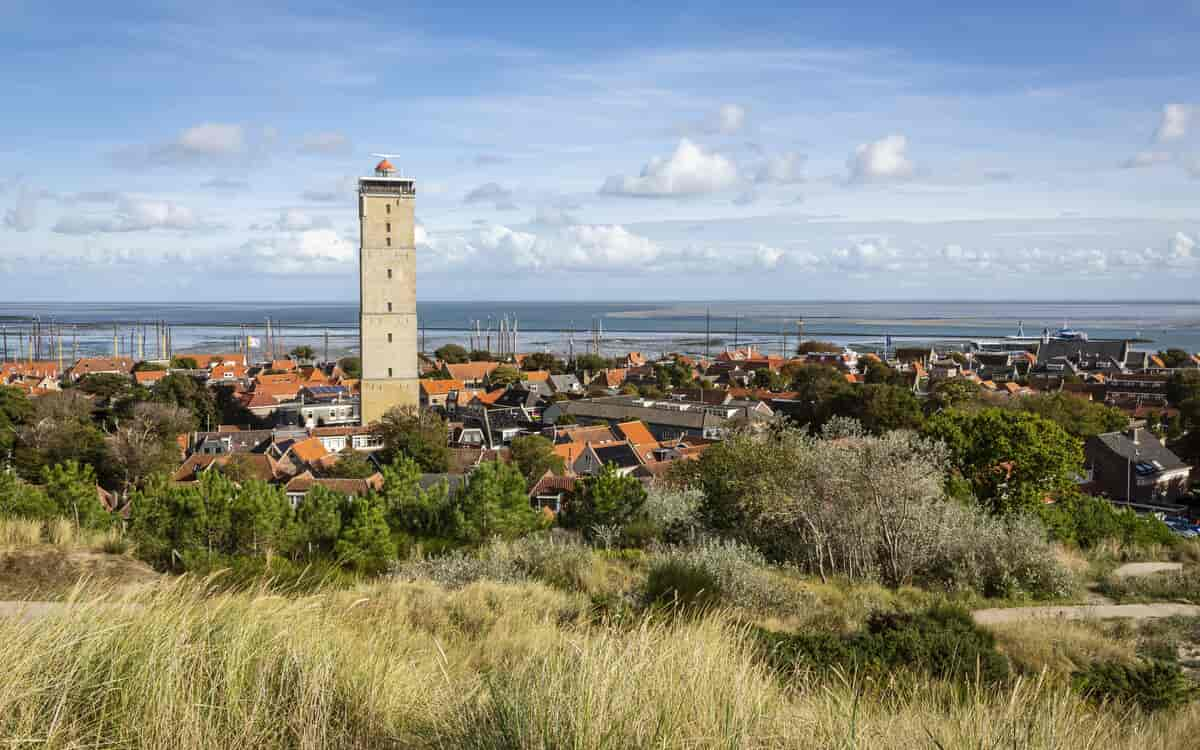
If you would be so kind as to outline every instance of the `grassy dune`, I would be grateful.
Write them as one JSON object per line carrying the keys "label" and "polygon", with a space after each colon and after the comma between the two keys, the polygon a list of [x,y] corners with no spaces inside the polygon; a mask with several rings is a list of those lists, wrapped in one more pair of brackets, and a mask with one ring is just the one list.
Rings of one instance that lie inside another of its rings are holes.
{"label": "grassy dune", "polygon": [[722,612],[692,621],[645,618],[624,627],[593,623],[588,598],[537,584],[477,583],[452,591],[427,582],[381,583],[301,597],[285,597],[266,592],[214,593],[201,581],[184,578],[135,594],[80,601],[64,615],[30,622],[0,619],[0,745],[64,748],[101,747],[196,749],[246,748],[757,748],[1189,748],[1200,733],[1200,707],[1151,717],[1087,705],[1048,674],[1021,678],[1003,689],[964,688],[899,673],[883,682],[841,677],[806,684],[784,683],[756,659],[743,628]]}

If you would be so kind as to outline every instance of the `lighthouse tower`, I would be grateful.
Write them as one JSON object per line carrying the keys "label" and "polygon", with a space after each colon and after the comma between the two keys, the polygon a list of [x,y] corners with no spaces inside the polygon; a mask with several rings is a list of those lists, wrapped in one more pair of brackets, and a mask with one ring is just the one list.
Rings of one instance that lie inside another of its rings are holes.
{"label": "lighthouse tower", "polygon": [[401,176],[388,159],[384,158],[376,165],[373,176],[359,178],[360,266],[360,347],[362,366],[361,395],[362,423],[366,425],[376,421],[393,406],[417,406],[418,395],[415,239],[415,180]]}

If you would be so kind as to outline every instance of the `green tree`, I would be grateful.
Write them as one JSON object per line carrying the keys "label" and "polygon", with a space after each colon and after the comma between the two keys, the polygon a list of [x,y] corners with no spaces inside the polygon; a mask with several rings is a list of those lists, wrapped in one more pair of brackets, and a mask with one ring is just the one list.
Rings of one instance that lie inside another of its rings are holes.
{"label": "green tree", "polygon": [[799,343],[795,353],[802,355],[810,353],[837,353],[842,351],[842,347],[837,344],[832,342],[813,340],[807,340]]}
{"label": "green tree", "polygon": [[522,364],[522,369],[530,371],[537,371],[544,370],[549,371],[554,374],[560,374],[566,372],[566,366],[564,362],[548,352],[535,352],[528,355],[524,360]]}
{"label": "green tree", "polygon": [[157,381],[151,390],[151,397],[154,402],[172,405],[185,409],[190,412],[198,429],[213,430],[220,424],[215,399],[206,386],[191,376],[181,373],[172,373]]}
{"label": "green tree", "polygon": [[113,400],[127,393],[133,386],[131,379],[127,376],[110,373],[93,373],[85,376],[77,381],[76,388],[84,393],[103,399]]}
{"label": "green tree", "polygon": [[301,345],[294,348],[289,352],[290,356],[298,360],[305,361],[310,361],[316,359],[316,354],[313,348],[307,345]]}
{"label": "green tree", "polygon": [[337,559],[344,565],[364,574],[381,574],[396,556],[396,550],[386,518],[382,503],[373,496],[369,496],[344,500],[342,507],[342,524],[340,533],[334,549]]}
{"label": "green tree", "polygon": [[466,524],[473,541],[482,541],[495,536],[514,538],[535,531],[544,525],[543,516],[531,506],[527,493],[525,479],[515,466],[496,461],[488,461],[480,464],[470,475],[466,487],[462,493],[462,502]]}
{"label": "green tree", "polygon": [[15,445],[19,426],[26,421],[33,411],[32,404],[21,389],[0,385],[0,465],[4,464],[8,459]]}
{"label": "green tree", "polygon": [[291,505],[282,489],[259,480],[249,480],[241,483],[229,498],[229,538],[222,552],[237,555],[261,555],[268,551],[285,551],[291,548],[295,532]]}
{"label": "green tree", "polygon": [[1035,414],[990,408],[971,413],[951,409],[930,417],[923,431],[926,436],[945,443],[958,470],[972,485],[977,500],[995,514],[1035,511],[1046,495],[1072,487],[1083,466],[1082,443],[1052,421]]}
{"label": "green tree", "polygon": [[659,387],[665,390],[690,385],[693,379],[693,372],[691,368],[683,364],[678,360],[672,360],[671,362],[655,364],[653,370]]}
{"label": "green tree", "polygon": [[475,350],[471,350],[468,354],[468,359],[473,362],[487,362],[496,361],[494,356],[490,351],[477,349]]}
{"label": "green tree", "polygon": [[119,485],[119,476],[111,461],[103,434],[92,421],[94,406],[89,397],[75,390],[67,390],[43,395],[34,402],[32,412],[18,430],[14,461],[17,470],[27,481],[36,481],[40,479],[43,468],[71,460],[93,466],[106,488]]}
{"label": "green tree", "polygon": [[1075,437],[1087,438],[1102,433],[1122,430],[1128,423],[1128,418],[1119,409],[1100,403],[1090,401],[1060,392],[1056,393],[1033,396],[1010,401],[1013,407],[1039,415],[1056,423]]}
{"label": "green tree", "polygon": [[863,375],[865,384],[880,384],[900,386],[905,385],[905,377],[895,369],[878,359],[867,358]]}
{"label": "green tree", "polygon": [[20,518],[44,520],[57,516],[57,508],[42,488],[25,482],[12,472],[0,470],[0,518]]}
{"label": "green tree", "polygon": [[167,367],[157,362],[139,361],[133,366],[132,371],[135,372],[157,372],[166,371]]}
{"label": "green tree", "polygon": [[558,474],[563,473],[564,465],[563,458],[555,453],[553,443],[547,438],[541,435],[528,435],[514,438],[510,446],[512,459],[526,479],[530,486],[548,471]]}
{"label": "green tree", "polygon": [[450,492],[448,484],[444,480],[425,490],[420,486],[421,472],[416,462],[406,456],[400,455],[393,463],[382,470],[384,481],[380,495],[384,505],[388,523],[394,532],[422,539],[456,540],[464,535],[465,518],[462,509]]}
{"label": "green tree", "polygon": [[339,537],[342,525],[341,506],[344,498],[329,488],[319,485],[311,488],[297,507],[295,513],[295,533],[300,552],[310,558],[333,555],[335,545]]}
{"label": "green tree", "polygon": [[920,404],[908,388],[882,384],[870,384],[837,391],[829,403],[830,415],[858,419],[864,428],[876,435],[899,429],[918,429],[925,419]]}
{"label": "green tree", "polygon": [[1186,370],[1173,373],[1167,385],[1167,397],[1170,404],[1176,406],[1189,399],[1200,398],[1200,370]]}
{"label": "green tree", "polygon": [[512,366],[504,365],[500,365],[493,370],[487,377],[489,386],[494,387],[506,387],[523,380],[525,376],[518,370]]}
{"label": "green tree", "polygon": [[791,383],[791,378],[786,374],[780,371],[763,368],[756,371],[754,375],[754,385],[776,393],[788,390]]}
{"label": "green tree", "polygon": [[338,366],[347,378],[356,379],[361,378],[362,374],[361,358],[357,356],[347,356],[338,360]]}
{"label": "green tree", "polygon": [[1158,356],[1162,359],[1166,367],[1174,369],[1189,366],[1192,360],[1191,355],[1185,350],[1177,348],[1168,348],[1167,350],[1158,352]]}
{"label": "green tree", "polygon": [[579,373],[586,372],[596,372],[609,368],[611,364],[610,360],[591,353],[587,353],[575,356],[575,371]]}
{"label": "green tree", "polygon": [[595,475],[582,478],[577,482],[576,490],[562,516],[562,525],[579,529],[589,538],[597,526],[623,527],[640,516],[647,499],[647,494],[641,482],[634,477],[622,474],[614,465],[607,464]]}
{"label": "green tree", "polygon": [[979,400],[981,391],[980,385],[971,380],[964,378],[948,378],[936,382],[931,389],[929,398],[926,403],[927,410],[931,413],[951,408],[964,408]]}
{"label": "green tree", "polygon": [[112,522],[112,515],[100,504],[95,473],[91,466],[72,460],[50,467],[44,467],[42,473],[42,482],[47,496],[55,507],[57,515],[70,519],[82,528],[102,528]]}
{"label": "green tree", "polygon": [[196,370],[200,369],[198,361],[195,358],[186,356],[175,356],[170,361],[170,369]]}
{"label": "green tree", "polygon": [[457,344],[446,344],[434,351],[435,357],[440,360],[449,364],[461,364],[469,361],[469,354],[465,348]]}
{"label": "green tree", "polygon": [[425,473],[445,473],[449,468],[448,426],[445,420],[433,410],[410,407],[392,407],[373,427],[373,432],[381,440],[383,447],[380,455],[384,463],[392,463],[398,455],[403,454],[413,458]]}
{"label": "green tree", "polygon": [[375,467],[362,452],[349,447],[338,453],[338,460],[322,472],[324,476],[333,478],[364,479],[373,475],[376,471]]}
{"label": "green tree", "polygon": [[145,487],[132,493],[131,502],[134,509],[131,519],[130,536],[135,542],[138,556],[160,569],[183,570],[183,557],[208,548],[209,534],[208,506],[198,484],[182,485],[173,483],[161,475]]}

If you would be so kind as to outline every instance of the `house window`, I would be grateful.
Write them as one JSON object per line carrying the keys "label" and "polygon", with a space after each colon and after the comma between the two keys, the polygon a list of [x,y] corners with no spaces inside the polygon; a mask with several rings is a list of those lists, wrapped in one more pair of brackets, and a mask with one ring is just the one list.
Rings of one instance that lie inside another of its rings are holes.
{"label": "house window", "polygon": [[393,337],[392,338],[392,333],[388,333],[387,336],[387,341],[390,343],[392,343]]}

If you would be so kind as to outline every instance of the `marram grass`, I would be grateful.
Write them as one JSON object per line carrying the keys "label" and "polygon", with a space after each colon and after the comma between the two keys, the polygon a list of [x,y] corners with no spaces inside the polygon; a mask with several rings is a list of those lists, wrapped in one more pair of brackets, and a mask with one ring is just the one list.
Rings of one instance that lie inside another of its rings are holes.
{"label": "marram grass", "polygon": [[213,749],[322,748],[874,748],[1186,748],[1200,735],[1200,712],[1195,707],[1154,718],[1088,705],[1053,682],[1032,677],[1000,689],[966,688],[914,678],[872,682],[851,677],[787,686],[755,659],[745,631],[719,613],[698,621],[645,620],[628,629],[589,624],[587,599],[536,584],[508,585],[477,583],[452,592],[425,582],[378,584],[296,598],[258,592],[212,594],[201,581],[185,578],[139,594],[77,600],[60,615],[31,621],[0,619],[0,747]]}

